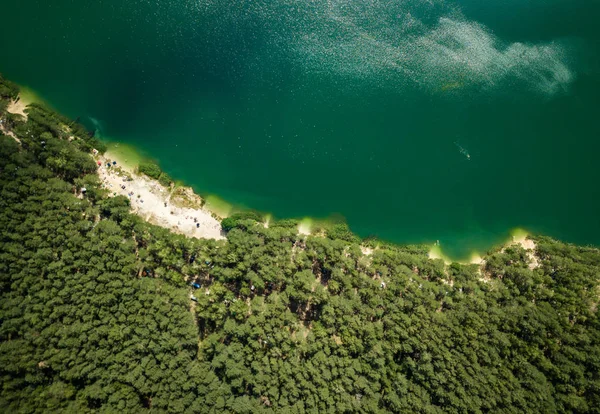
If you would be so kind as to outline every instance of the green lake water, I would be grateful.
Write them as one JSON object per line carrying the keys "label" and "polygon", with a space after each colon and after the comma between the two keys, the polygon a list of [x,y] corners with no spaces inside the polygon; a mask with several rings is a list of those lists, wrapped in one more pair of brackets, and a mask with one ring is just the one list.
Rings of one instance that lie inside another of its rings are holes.
{"label": "green lake water", "polygon": [[194,186],[200,194],[214,194],[233,204],[269,212],[278,217],[344,217],[356,233],[402,243],[440,241],[445,253],[455,257],[486,249],[506,238],[510,229],[519,227],[581,244],[600,244],[600,51],[600,2],[576,0],[407,1],[359,0],[219,0],[125,1],[20,0],[2,5],[0,73],[35,91],[56,109],[100,130],[102,136],[132,145],[145,155],[156,159],[171,176]]}

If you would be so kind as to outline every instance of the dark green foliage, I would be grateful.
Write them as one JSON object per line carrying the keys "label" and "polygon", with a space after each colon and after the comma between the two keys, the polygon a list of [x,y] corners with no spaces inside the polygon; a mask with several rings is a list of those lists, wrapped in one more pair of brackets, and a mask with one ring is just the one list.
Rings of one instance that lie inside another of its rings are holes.
{"label": "dark green foliage", "polygon": [[76,178],[74,181],[77,187],[77,191],[81,191],[82,187],[86,189],[86,197],[93,202],[97,202],[105,198],[108,192],[101,187],[101,182],[97,174],[88,174],[81,178]]}
{"label": "dark green foliage", "polygon": [[162,171],[159,166],[155,163],[150,161],[141,161],[138,167],[138,171],[154,179],[158,179],[161,175]]}
{"label": "dark green foliage", "polygon": [[161,170],[159,166],[155,163],[151,161],[146,160],[141,162],[138,166],[138,171],[150,177],[159,181],[163,186],[168,187],[174,182],[169,175]]}
{"label": "dark green foliage", "polygon": [[247,226],[251,226],[256,222],[262,222],[263,218],[258,212],[252,211],[247,211],[243,212],[236,213],[225,219],[221,223],[223,230],[228,231],[234,228],[239,227],[246,228]]}
{"label": "dark green foliage", "polygon": [[339,239],[340,240],[344,240],[350,242],[360,242],[360,238],[351,231],[346,223],[337,223],[331,224],[325,226],[326,233],[328,238],[335,240]]}
{"label": "dark green foliage", "polygon": [[17,85],[3,78],[0,73],[0,118],[3,122],[7,122],[7,117],[9,123],[8,127],[12,127],[12,120],[16,117],[12,114],[5,112],[10,102],[18,98],[19,90]]}
{"label": "dark green foliage", "polygon": [[17,99],[19,93],[19,89],[17,85],[12,82],[7,80],[0,74],[0,100],[13,100]]}
{"label": "dark green foliage", "polygon": [[[599,250],[568,245],[543,237],[537,238],[535,257],[518,246],[489,253],[483,267],[427,259],[425,246],[396,246],[369,239],[362,246],[343,223],[325,229],[327,237],[300,236],[294,222],[274,222],[266,229],[259,214],[252,212],[237,214],[222,222],[229,232],[227,241],[189,239],[148,224],[130,212],[126,197],[107,198],[80,147],[53,126],[57,117],[33,107],[34,117],[13,127],[23,144],[0,134],[0,412],[120,412],[225,412],[246,413],[269,412],[412,412],[600,413],[600,320],[598,313],[600,258]],[[369,256],[361,252],[365,244],[374,249]],[[202,289],[191,290],[189,282],[202,283]],[[84,198],[78,194],[84,185],[88,191]],[[191,292],[199,302],[189,301]]]}
{"label": "dark green foliage", "polygon": [[158,180],[163,186],[168,187],[173,183],[173,181],[169,175],[163,172],[158,179]]}
{"label": "dark green foliage", "polygon": [[281,220],[275,220],[269,223],[269,227],[272,228],[281,228],[294,229],[298,228],[299,224],[300,224],[299,220],[291,219],[285,219]]}

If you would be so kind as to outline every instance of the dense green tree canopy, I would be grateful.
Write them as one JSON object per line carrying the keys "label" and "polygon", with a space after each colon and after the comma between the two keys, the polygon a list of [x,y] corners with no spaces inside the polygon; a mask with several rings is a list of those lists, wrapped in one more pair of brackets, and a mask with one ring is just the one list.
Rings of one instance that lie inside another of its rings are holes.
{"label": "dense green tree canopy", "polygon": [[[362,242],[375,249],[368,255],[361,250],[361,241],[340,223],[324,231],[326,237],[300,236],[293,221],[273,222],[266,229],[257,214],[241,214],[225,222],[227,241],[189,239],[146,223],[131,213],[126,197],[107,198],[95,174],[95,166],[87,151],[97,144],[83,128],[38,105],[28,108],[28,120],[16,119],[11,128],[21,142],[0,133],[0,411],[5,412],[292,412],[505,412],[509,413],[600,412],[600,322],[598,314],[600,255],[597,249],[573,246],[539,236],[534,258],[519,246],[494,250],[485,257],[486,265],[445,264],[440,260],[429,260],[422,246],[394,246],[372,241]],[[0,98],[4,102],[15,95],[1,83]],[[84,198],[76,191],[84,185],[89,190]],[[191,288],[192,281],[201,284],[200,290]]]}
{"label": "dense green tree canopy", "polygon": [[157,179],[161,176],[162,172],[162,171],[159,166],[155,163],[150,161],[143,161],[139,164],[138,169],[138,171],[152,178]]}

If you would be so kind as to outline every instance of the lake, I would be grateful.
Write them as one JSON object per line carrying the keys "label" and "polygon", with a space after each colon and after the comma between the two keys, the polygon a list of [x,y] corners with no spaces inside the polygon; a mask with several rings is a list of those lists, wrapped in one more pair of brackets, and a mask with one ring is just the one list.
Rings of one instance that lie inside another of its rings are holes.
{"label": "lake", "polygon": [[344,217],[354,232],[400,243],[440,242],[445,253],[456,258],[487,249],[505,239],[515,226],[581,244],[600,244],[600,168],[600,50],[600,3],[580,0],[476,1],[243,0],[103,1],[90,2],[21,0],[2,6],[0,73],[37,93],[58,110],[100,131],[103,137],[132,145],[145,155],[155,159],[173,177],[193,186],[199,193],[215,195],[236,206],[253,208],[280,217]]}

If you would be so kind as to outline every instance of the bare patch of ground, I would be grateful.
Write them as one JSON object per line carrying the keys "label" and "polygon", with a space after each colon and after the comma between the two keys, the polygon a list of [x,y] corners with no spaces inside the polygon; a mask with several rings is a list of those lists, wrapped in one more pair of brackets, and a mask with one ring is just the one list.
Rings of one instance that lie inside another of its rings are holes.
{"label": "bare patch of ground", "polygon": [[[98,173],[105,188],[109,190],[111,196],[122,195],[130,199],[133,212],[139,215],[149,222],[190,237],[220,239],[224,239],[220,223],[211,212],[202,207],[202,199],[187,188],[166,188],[157,181],[142,175],[138,175],[128,167],[115,158],[114,154],[108,152],[103,156],[94,158],[101,163],[98,169]],[[114,160],[117,164],[113,165]]]}
{"label": "bare patch of ground", "polygon": [[360,248],[363,254],[364,255],[368,256],[372,254],[374,250],[371,248],[365,246],[361,246]]}
{"label": "bare patch of ground", "polygon": [[527,256],[529,260],[529,268],[533,270],[539,267],[540,265],[538,258],[534,255],[537,248],[536,242],[532,240],[525,234],[517,236],[514,236],[512,242],[509,243],[508,246],[515,245],[519,245],[527,251]]}
{"label": "bare patch of ground", "polygon": [[26,106],[27,108],[27,103],[20,99],[16,99],[18,100],[12,101],[10,102],[7,108],[7,112],[20,115],[26,118],[27,120],[27,113],[25,112]]}

